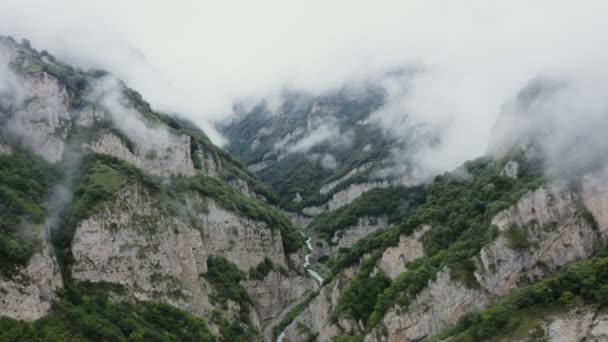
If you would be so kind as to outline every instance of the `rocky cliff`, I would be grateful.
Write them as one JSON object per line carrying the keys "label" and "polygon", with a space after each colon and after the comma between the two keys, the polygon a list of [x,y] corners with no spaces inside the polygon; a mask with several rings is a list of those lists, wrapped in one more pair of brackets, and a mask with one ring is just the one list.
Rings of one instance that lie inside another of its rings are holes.
{"label": "rocky cliff", "polygon": [[[29,230],[39,231],[35,240],[36,250],[25,264],[12,267],[0,276],[0,315],[22,320],[36,320],[47,315],[63,284],[61,268],[71,287],[105,290],[114,301],[157,301],[167,303],[206,320],[215,334],[222,335],[231,322],[260,332],[263,324],[277,316],[281,311],[313,288],[314,280],[305,276],[298,259],[298,248],[303,245],[303,239],[286,217],[266,203],[271,196],[255,178],[224,152],[212,145],[202,131],[186,121],[153,111],[141,96],[107,74],[99,71],[85,72],[72,68],[9,38],[0,38],[0,47],[15,83],[14,94],[0,97],[1,155],[11,159],[14,149],[28,151],[46,160],[50,168],[59,170],[64,180],[50,187],[46,196],[58,203],[48,207],[46,224],[32,225],[26,222]],[[208,278],[208,262],[213,256],[236,266],[240,281],[221,285],[242,289],[254,308],[246,315],[248,303],[218,295],[226,291],[216,282],[225,280]],[[261,279],[253,279],[251,274],[269,259],[272,267]],[[61,263],[54,257],[57,248],[62,256]],[[13,204],[2,199],[0,209]],[[12,228],[18,235],[23,229],[15,224]]]}

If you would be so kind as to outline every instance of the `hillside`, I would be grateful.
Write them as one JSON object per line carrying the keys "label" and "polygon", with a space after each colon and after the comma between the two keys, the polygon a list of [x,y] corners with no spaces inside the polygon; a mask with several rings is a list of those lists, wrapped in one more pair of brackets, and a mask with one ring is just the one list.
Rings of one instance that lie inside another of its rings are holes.
{"label": "hillside", "polygon": [[391,341],[608,341],[608,165],[593,152],[577,155],[588,137],[575,137],[573,146],[556,146],[556,125],[548,113],[561,105],[556,96],[565,85],[544,78],[533,79],[501,107],[485,154],[439,174],[413,174],[415,159],[409,157],[422,145],[433,144],[439,137],[406,133],[399,139],[391,135],[373,117],[387,102],[387,90],[378,82],[350,84],[321,95],[285,90],[279,107],[263,101],[250,108],[243,103],[235,104],[235,117],[219,126],[229,142],[225,150],[213,144],[203,131],[179,114],[157,112],[139,93],[105,70],[79,70],[32,46],[28,42],[0,36],[0,341],[263,341],[378,342]]}
{"label": "hillside", "polygon": [[0,291],[1,339],[42,340],[88,339],[93,340],[203,340],[248,341],[259,338],[263,326],[284,308],[314,288],[314,281],[304,276],[303,262],[304,240],[296,227],[274,207],[279,198],[224,151],[213,145],[203,132],[187,120],[154,111],[139,94],[105,71],[82,71],[60,62],[46,51],[38,52],[25,41],[19,44],[11,38],[1,37],[2,64],[11,80],[0,96],[0,223]]}

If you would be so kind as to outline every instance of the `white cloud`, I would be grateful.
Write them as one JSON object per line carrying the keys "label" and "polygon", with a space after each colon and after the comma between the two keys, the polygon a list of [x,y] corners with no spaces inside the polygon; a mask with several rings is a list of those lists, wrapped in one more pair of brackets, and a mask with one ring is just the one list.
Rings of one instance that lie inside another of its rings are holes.
{"label": "white cloud", "polygon": [[139,91],[158,109],[182,113],[201,125],[218,142],[220,138],[213,130],[213,123],[231,115],[233,101],[238,98],[275,97],[286,87],[316,93],[338,86],[347,81],[363,79],[397,67],[420,64],[426,71],[414,77],[407,92],[397,90],[385,112],[409,113],[408,122],[425,124],[441,134],[441,142],[419,157],[433,169],[448,168],[484,152],[491,126],[502,104],[530,79],[540,74],[557,75],[564,78],[589,77],[608,68],[608,23],[605,19],[608,3],[602,0],[571,1],[567,0],[509,1],[466,0],[455,2],[436,0],[403,1],[399,0],[350,0],[293,2],[277,0],[247,1],[134,1],[23,0],[0,2],[0,33],[31,39],[34,46],[81,65],[108,69]]}

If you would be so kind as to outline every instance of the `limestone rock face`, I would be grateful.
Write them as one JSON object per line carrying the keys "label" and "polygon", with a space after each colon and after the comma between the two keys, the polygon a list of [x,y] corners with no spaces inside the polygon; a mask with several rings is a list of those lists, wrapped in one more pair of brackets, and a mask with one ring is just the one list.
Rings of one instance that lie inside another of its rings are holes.
{"label": "limestone rock face", "polygon": [[286,307],[291,303],[303,297],[308,292],[314,289],[314,281],[310,278],[293,274],[285,275],[278,271],[272,270],[263,280],[249,280],[241,283],[254,301],[259,317],[262,322],[266,322],[278,316],[282,309]]}
{"label": "limestone rock face", "polygon": [[209,254],[223,256],[247,273],[251,267],[255,267],[268,258],[278,265],[287,268],[282,242],[281,233],[268,227],[266,223],[239,216],[218,206],[211,201],[207,207],[207,213],[199,215],[202,227],[201,231],[204,241],[209,241],[207,248]]}
{"label": "limestone rock face", "polygon": [[565,312],[551,315],[547,317],[543,317],[539,325],[544,332],[544,336],[541,337],[543,341],[555,342],[568,341],[588,341],[599,342],[608,340],[608,314],[596,305],[589,305],[585,306],[577,306]]}
{"label": "limestone rock face", "polygon": [[374,182],[354,184],[349,185],[346,189],[336,192],[332,197],[327,203],[327,210],[332,211],[336,210],[349,203],[350,203],[367,191],[377,188],[384,188],[390,186],[390,181],[380,181],[378,182]]}
{"label": "limestone rock face", "polygon": [[[501,234],[496,240],[482,249],[477,260],[478,269],[475,274],[479,283],[493,293],[500,295],[505,294],[523,282],[539,279],[553,272],[562,265],[589,257],[601,246],[599,233],[586,218],[580,208],[580,196],[570,188],[566,182],[553,182],[545,185],[525,195],[512,207],[497,214],[492,221],[492,225],[496,226]],[[528,247],[512,248],[506,235],[509,229],[519,229],[527,240]]]}
{"label": "limestone rock face", "polygon": [[305,342],[309,336],[309,333],[301,331],[298,326],[304,326],[308,332],[318,333],[317,341],[322,342],[329,342],[333,341],[334,337],[341,335],[344,330],[348,331],[361,332],[357,322],[352,320],[342,319],[337,324],[333,324],[329,317],[338,302],[340,293],[343,289],[354,276],[358,270],[358,267],[351,267],[344,270],[333,279],[332,282],[324,286],[317,295],[304,310],[284,331],[285,341],[296,342]]}
{"label": "limestone rock face", "polygon": [[358,173],[365,171],[372,167],[372,163],[367,163],[369,164],[364,164],[358,167],[351,170],[345,175],[337,180],[330,182],[326,184],[321,187],[320,192],[321,194],[325,194],[328,193],[339,184],[349,179]]}
{"label": "limestone rock face", "polygon": [[0,156],[10,156],[13,154],[13,150],[11,146],[10,145],[6,145],[0,144]]}
{"label": "limestone rock face", "polygon": [[608,236],[608,168],[604,168],[604,169],[585,175],[582,180],[582,195],[583,201],[586,207],[593,216],[598,226],[598,230],[604,239]]}
{"label": "limestone rock face", "polygon": [[33,228],[39,230],[38,238],[41,250],[32,256],[26,265],[18,268],[10,275],[0,275],[0,315],[20,320],[32,321],[40,318],[47,314],[51,307],[51,303],[56,297],[56,291],[63,287],[60,270],[51,245],[47,229],[41,225]]}
{"label": "limestone rock face", "polygon": [[200,232],[176,218],[159,211],[149,193],[137,184],[123,190],[114,203],[103,211],[79,223],[72,244],[74,263],[72,270],[72,276],[74,280],[117,285],[122,287],[127,295],[142,300],[162,300],[199,315],[205,314],[209,309],[207,285],[201,276],[207,271],[207,252]]}
{"label": "limestone rock face", "polygon": [[519,169],[519,164],[516,160],[511,160],[506,163],[506,164],[501,172],[501,175],[516,179],[518,177]]}
{"label": "limestone rock face", "polygon": [[349,248],[355,245],[356,242],[375,231],[388,228],[388,221],[386,217],[361,217],[355,226],[345,228],[344,230],[336,233],[333,238],[333,242],[338,244],[333,248],[337,251],[341,248]]}
{"label": "limestone rock face", "polygon": [[465,313],[476,307],[481,307],[487,303],[488,298],[482,290],[467,288],[464,284],[451,280],[449,269],[445,269],[438,273],[436,279],[430,282],[426,289],[421,292],[413,303],[406,309],[393,308],[384,316],[383,325],[388,335],[384,335],[381,328],[376,328],[366,337],[365,341],[384,341],[397,342],[418,341],[439,331],[454,323]]}
{"label": "limestone rock face", "polygon": [[[275,265],[286,268],[280,233],[271,229],[264,223],[245,218],[217,206],[213,201],[193,198],[194,205],[207,208],[200,210],[195,224],[186,221],[179,216],[162,208],[154,197],[142,186],[135,184],[125,188],[114,202],[102,211],[79,223],[72,244],[74,259],[71,276],[77,281],[117,285],[124,290],[117,295],[142,300],[161,300],[201,316],[209,314],[213,308],[209,301],[209,294],[212,290],[203,277],[207,270],[207,260],[210,255],[224,257],[239,267],[243,271],[247,272],[268,257]],[[296,276],[284,276],[274,273],[262,282],[248,283],[248,288],[254,299],[260,299],[255,304],[264,320],[281,309],[283,305],[297,297],[312,286],[310,279]]]}
{"label": "limestone rock face", "polygon": [[[465,313],[477,307],[486,306],[493,297],[507,294],[520,285],[546,277],[568,263],[588,258],[603,245],[606,238],[601,228],[597,230],[584,205],[587,204],[590,212],[602,212],[606,193],[600,185],[604,182],[602,176],[585,177],[581,192],[566,181],[553,181],[525,194],[517,203],[495,215],[491,221],[499,233],[495,240],[484,247],[473,260],[476,266],[474,274],[481,287],[472,289],[450,279],[448,270],[444,269],[416,298],[407,308],[394,307],[386,314],[381,325],[368,334],[365,341],[416,341],[439,332],[455,322]],[[400,269],[393,271],[385,265],[384,258],[391,257],[397,250],[403,253],[412,247],[406,243],[402,248],[395,247],[386,251],[377,266],[390,276],[394,276]],[[525,241],[515,245],[509,236],[511,229],[516,229]],[[602,217],[598,216],[598,226],[602,228]],[[555,338],[554,341],[571,340]]]}
{"label": "limestone rock face", "polygon": [[62,159],[65,146],[65,142],[71,124],[70,101],[68,94],[64,86],[54,77],[44,72],[29,74],[24,77],[22,90],[24,100],[11,116],[6,123],[6,128],[10,134],[14,135],[36,154],[50,162],[56,162]]}
{"label": "limestone rock face", "polygon": [[[190,137],[185,135],[178,135],[159,128],[148,132],[139,132],[135,134],[129,134],[128,137],[133,143],[132,151],[125,145],[124,141],[114,134],[110,132],[103,132],[92,143],[85,145],[96,153],[110,155],[122,160],[129,162],[154,175],[165,177],[173,175],[193,176],[196,172],[194,168],[191,156],[190,143]],[[158,136],[164,138],[158,140]],[[155,144],[150,142],[155,140]]]}
{"label": "limestone rock face", "polygon": [[401,234],[398,246],[387,248],[382,255],[376,267],[381,271],[385,273],[389,278],[394,279],[407,269],[407,264],[425,255],[424,247],[420,239],[424,233],[428,231],[431,227],[430,225],[424,225],[409,236]]}

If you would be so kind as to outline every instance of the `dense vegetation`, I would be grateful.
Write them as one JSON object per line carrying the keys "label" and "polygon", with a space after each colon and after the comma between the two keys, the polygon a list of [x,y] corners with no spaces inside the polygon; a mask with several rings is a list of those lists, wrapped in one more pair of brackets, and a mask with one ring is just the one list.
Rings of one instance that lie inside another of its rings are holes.
{"label": "dense vegetation", "polygon": [[272,260],[267,257],[265,257],[263,262],[262,262],[255,267],[252,267],[249,271],[249,279],[257,280],[261,280],[265,278],[274,268],[274,266]]}
{"label": "dense vegetation", "polygon": [[208,272],[203,275],[214,287],[214,291],[210,297],[216,304],[220,304],[225,311],[229,311],[229,307],[228,302],[231,301],[239,306],[240,310],[238,319],[230,320],[221,313],[217,311],[212,320],[220,326],[220,332],[226,341],[245,342],[255,340],[257,335],[255,331],[252,327],[249,315],[253,303],[246,291],[239,283],[247,278],[245,273],[239,270],[236,265],[221,257],[211,257],[207,259]]}
{"label": "dense vegetation", "polygon": [[371,190],[367,192],[347,205],[333,212],[325,212],[314,219],[311,224],[319,234],[319,237],[330,241],[335,233],[352,226],[356,225],[360,217],[377,217],[386,216],[389,224],[397,222],[412,212],[416,207],[424,202],[425,198],[425,190],[423,186],[417,186],[409,188],[403,187],[380,188]]}
{"label": "dense vegetation", "polygon": [[334,313],[334,319],[345,314],[357,321],[367,322],[371,313],[376,301],[376,297],[384,291],[390,284],[390,279],[382,273],[371,276],[373,270],[378,259],[377,257],[371,257],[362,261],[359,271],[354,278],[343,291],[339,299],[338,305]]}
{"label": "dense vegetation", "polygon": [[241,305],[241,307],[248,307],[248,305],[252,303],[251,299],[243,287],[239,285],[240,281],[246,280],[247,278],[246,274],[238,269],[236,265],[221,257],[209,257],[207,261],[208,268],[208,272],[204,274],[204,277],[210,281],[214,286],[215,292],[212,298],[217,302],[224,304],[229,300],[231,300]]}
{"label": "dense vegetation", "polygon": [[[598,257],[576,263],[559,272],[556,276],[542,280],[530,286],[516,291],[512,294],[502,298],[495,304],[483,310],[471,312],[462,318],[457,325],[446,332],[432,339],[438,341],[451,337],[450,341],[475,341],[488,340],[496,336],[507,335],[517,330],[521,326],[525,326],[527,334],[532,334],[531,338],[541,338],[544,334],[538,320],[549,313],[562,311],[576,304],[577,298],[585,303],[596,304],[608,304],[608,256]],[[530,325],[531,318],[528,314],[533,308],[543,314],[534,320],[535,325]],[[543,308],[550,310],[539,311]]]}
{"label": "dense vegetation", "polygon": [[56,168],[28,152],[18,150],[9,156],[0,154],[0,273],[12,270],[16,264],[21,265],[26,263],[35,250],[38,237],[37,228],[28,226],[28,224],[40,224],[44,222],[46,215],[46,202],[48,194],[52,186],[59,176]]}
{"label": "dense vegetation", "polygon": [[[400,234],[410,234],[423,224],[429,224],[433,227],[423,236],[422,240],[427,256],[417,260],[408,265],[408,270],[400,275],[381,293],[376,297],[374,302],[364,308],[365,312],[357,313],[361,317],[369,317],[367,326],[372,327],[379,322],[389,308],[397,304],[405,307],[427,284],[444,267],[450,268],[452,277],[463,282],[469,286],[478,286],[472,274],[474,266],[470,258],[478,253],[482,246],[496,237],[496,231],[490,227],[490,220],[493,215],[516,201],[526,192],[539,186],[542,182],[540,167],[534,163],[521,160],[522,168],[518,180],[499,175],[503,165],[488,159],[482,158],[477,160],[465,163],[464,167],[456,172],[439,176],[428,186],[426,202],[394,228],[372,234],[360,241],[349,251],[330,261],[335,274],[343,268],[359,261],[364,254],[371,253],[377,255],[385,249],[398,243]],[[362,289],[354,288],[351,293],[363,293]],[[350,301],[360,301],[359,297]]]}
{"label": "dense vegetation", "polygon": [[133,303],[114,303],[109,301],[106,293],[99,291],[91,295],[82,295],[78,289],[73,287],[68,287],[66,291],[60,292],[60,299],[53,304],[51,314],[35,322],[31,323],[4,318],[0,318],[0,341],[81,341],[85,340],[94,341],[216,341],[215,337],[210,333],[203,320],[192,316],[167,304],[151,302]]}

